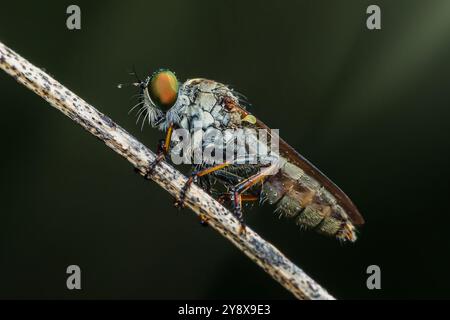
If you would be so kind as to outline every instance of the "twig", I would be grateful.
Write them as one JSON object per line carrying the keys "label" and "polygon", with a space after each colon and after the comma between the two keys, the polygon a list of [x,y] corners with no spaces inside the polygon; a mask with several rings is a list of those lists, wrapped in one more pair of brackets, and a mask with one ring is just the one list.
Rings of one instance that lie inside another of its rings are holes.
{"label": "twig", "polygon": [[[149,165],[155,158],[155,154],[109,118],[62,85],[42,70],[36,67],[0,42],[0,68],[13,77],[20,83],[36,93],[85,129],[104,142],[108,146],[126,159],[143,175],[148,171]],[[230,212],[200,188],[193,184],[186,196],[186,205],[198,215],[205,214],[208,219],[208,224],[229,240],[295,296],[300,299],[334,299],[330,294],[298,267],[284,256],[278,249],[263,239],[256,233],[247,227],[245,235],[239,235],[239,223]],[[163,162],[155,169],[152,179],[171,194],[176,197],[180,192],[185,183],[187,178],[167,163]]]}

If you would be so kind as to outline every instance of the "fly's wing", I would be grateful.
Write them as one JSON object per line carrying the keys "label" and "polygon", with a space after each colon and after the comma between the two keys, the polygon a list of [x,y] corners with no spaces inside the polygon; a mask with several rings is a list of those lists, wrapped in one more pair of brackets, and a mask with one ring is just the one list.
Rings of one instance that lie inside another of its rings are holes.
{"label": "fly's wing", "polygon": [[[354,225],[360,225],[364,224],[364,220],[357,208],[346,194],[324,174],[309,161],[282,139],[278,135],[279,143],[279,149],[280,155],[286,159],[291,163],[299,167],[308,175],[313,178],[334,196],[337,202],[346,212]],[[228,109],[239,112],[243,118],[251,114],[233,101],[229,101]],[[267,129],[268,134],[275,135],[268,126],[258,119],[256,119],[255,127]]]}
{"label": "fly's wing", "polygon": [[[306,173],[317,181],[335,197],[338,203],[346,212],[350,218],[353,224],[358,225],[364,224],[364,220],[357,208],[346,194],[324,174],[309,161],[283,140],[284,139],[279,138],[280,155],[284,157],[294,164],[301,168]],[[262,122],[261,125],[265,125]]]}

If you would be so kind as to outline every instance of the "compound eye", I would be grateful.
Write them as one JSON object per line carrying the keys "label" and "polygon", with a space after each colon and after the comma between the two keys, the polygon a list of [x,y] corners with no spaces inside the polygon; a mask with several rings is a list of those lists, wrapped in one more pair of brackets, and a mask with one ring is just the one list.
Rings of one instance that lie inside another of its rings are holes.
{"label": "compound eye", "polygon": [[158,106],[162,108],[169,108],[173,106],[177,99],[179,86],[178,81],[174,73],[168,70],[162,70],[153,74],[148,85],[149,94],[153,102]]}

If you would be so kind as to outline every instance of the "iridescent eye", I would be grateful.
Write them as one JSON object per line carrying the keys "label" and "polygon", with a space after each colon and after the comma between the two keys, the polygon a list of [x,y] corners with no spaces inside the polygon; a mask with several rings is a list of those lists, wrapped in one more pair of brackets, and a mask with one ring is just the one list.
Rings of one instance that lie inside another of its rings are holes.
{"label": "iridescent eye", "polygon": [[178,81],[174,73],[168,70],[160,70],[153,74],[149,82],[148,86],[148,90],[151,98],[154,103],[158,106],[164,108],[169,108],[174,105],[177,99],[179,86]]}

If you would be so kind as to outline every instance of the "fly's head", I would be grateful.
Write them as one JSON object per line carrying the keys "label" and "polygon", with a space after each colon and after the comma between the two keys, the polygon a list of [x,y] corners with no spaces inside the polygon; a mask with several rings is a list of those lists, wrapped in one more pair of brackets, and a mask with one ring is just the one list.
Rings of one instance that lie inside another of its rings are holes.
{"label": "fly's head", "polygon": [[173,111],[178,103],[179,101],[179,94],[180,88],[179,83],[174,73],[166,69],[160,69],[144,80],[133,84],[139,88],[139,103],[134,106],[130,111],[130,112],[137,108],[137,123],[142,119],[141,129],[146,122],[153,127],[158,127],[162,129],[167,126],[168,122],[173,121],[175,116]]}

